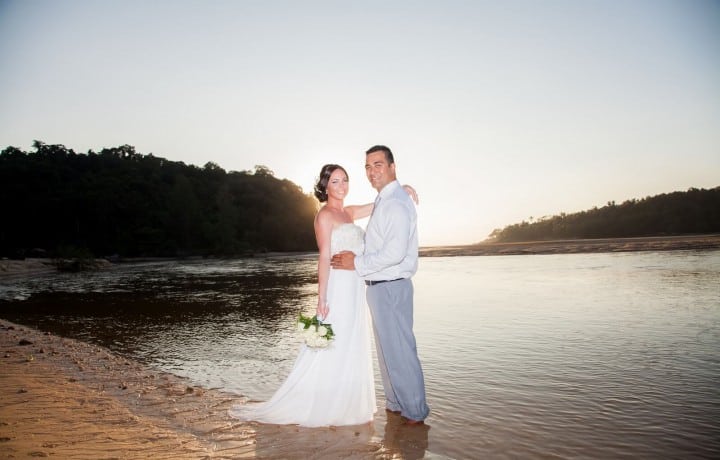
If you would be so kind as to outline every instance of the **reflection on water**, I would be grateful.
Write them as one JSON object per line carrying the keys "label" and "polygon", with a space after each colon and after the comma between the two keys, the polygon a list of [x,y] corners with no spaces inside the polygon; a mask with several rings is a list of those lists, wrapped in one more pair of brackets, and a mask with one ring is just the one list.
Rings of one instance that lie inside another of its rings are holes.
{"label": "reflection on water", "polygon": [[[720,448],[720,251],[688,252],[425,258],[415,279],[416,295],[415,327],[432,412],[424,432],[406,430],[391,417],[375,430],[388,448],[403,452],[404,458],[421,458],[427,451],[456,458],[636,458],[718,458]],[[0,317],[103,345],[117,352],[191,379],[194,383],[244,394],[254,399],[267,399],[291,368],[298,346],[292,323],[299,310],[311,311],[315,303],[315,258],[311,256],[219,261],[163,262],[118,266],[108,271],[86,274],[59,274],[0,286]]]}
{"label": "reflection on water", "polygon": [[[60,274],[0,288],[0,298],[27,300],[2,305],[2,315],[8,319],[37,326],[41,329],[103,345],[121,354],[192,379],[204,386],[230,390],[263,397],[267,381],[277,383],[282,379],[276,367],[286,368],[292,364],[289,357],[297,351],[297,341],[287,327],[298,312],[312,303],[316,292],[315,259],[311,257],[279,257],[271,259],[253,259],[225,261],[161,262],[117,266],[110,270],[92,273]],[[247,375],[248,386],[241,386],[242,375]]]}

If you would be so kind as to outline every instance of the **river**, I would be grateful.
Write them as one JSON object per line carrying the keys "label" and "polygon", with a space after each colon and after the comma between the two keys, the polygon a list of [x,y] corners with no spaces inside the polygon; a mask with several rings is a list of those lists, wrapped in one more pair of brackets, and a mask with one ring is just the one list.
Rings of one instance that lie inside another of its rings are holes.
{"label": "river", "polygon": [[[426,440],[416,441],[415,456],[466,458],[720,458],[720,250],[545,255],[450,257],[423,257],[415,279],[415,333],[424,370],[431,415],[427,420]],[[0,282],[0,318],[99,344],[125,356],[189,379],[195,384],[261,399],[268,398],[290,370],[299,345],[293,321],[299,311],[311,312],[315,304],[316,263],[313,255],[229,260],[172,261],[122,264],[95,273],[57,274]],[[384,415],[380,415],[374,429],[382,430]],[[377,393],[382,400],[382,387],[377,376]]]}

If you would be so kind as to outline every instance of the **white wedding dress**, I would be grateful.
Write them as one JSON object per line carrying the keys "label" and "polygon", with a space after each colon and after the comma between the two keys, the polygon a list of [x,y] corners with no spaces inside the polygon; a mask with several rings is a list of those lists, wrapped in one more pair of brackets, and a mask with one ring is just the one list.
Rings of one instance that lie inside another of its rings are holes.
{"label": "white wedding dress", "polygon": [[[268,402],[252,403],[233,406],[228,413],[235,418],[274,424],[296,424],[309,427],[355,425],[371,421],[376,410],[376,402],[371,352],[369,314],[365,299],[365,284],[354,271],[331,269],[327,289],[327,297],[330,310],[325,322],[330,323],[335,334],[333,342],[326,348],[312,349],[303,345],[289,375]],[[346,223],[336,227],[331,234],[331,254],[346,250],[362,253],[364,244],[363,230],[355,224]]]}

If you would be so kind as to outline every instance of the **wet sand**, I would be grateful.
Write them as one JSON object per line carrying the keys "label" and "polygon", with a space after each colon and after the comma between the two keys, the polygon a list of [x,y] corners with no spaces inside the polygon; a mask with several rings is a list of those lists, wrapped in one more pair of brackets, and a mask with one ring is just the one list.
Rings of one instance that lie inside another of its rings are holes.
{"label": "wet sand", "polygon": [[239,401],[240,397],[217,390],[193,387],[180,377],[157,371],[114,354],[102,347],[51,335],[0,319],[0,357],[2,365],[0,376],[0,458],[28,458],[47,457],[84,459],[129,458],[178,459],[227,458],[333,458],[357,459],[370,458],[422,458],[427,447],[427,426],[420,429],[403,425],[391,415],[388,420],[381,411],[373,424],[348,427],[311,428],[266,425],[236,421],[227,415],[227,408]]}

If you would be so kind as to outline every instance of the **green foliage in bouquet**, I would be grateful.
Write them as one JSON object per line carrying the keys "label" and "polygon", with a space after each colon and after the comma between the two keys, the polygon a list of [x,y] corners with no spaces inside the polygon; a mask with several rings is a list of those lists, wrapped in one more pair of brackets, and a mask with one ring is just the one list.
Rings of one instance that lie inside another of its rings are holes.
{"label": "green foliage in bouquet", "polygon": [[[322,322],[317,316],[309,317],[300,313],[298,317],[298,331],[306,334],[306,343],[311,346],[318,347],[323,347],[335,337],[331,324]],[[313,337],[317,340],[308,340],[308,338]]]}

